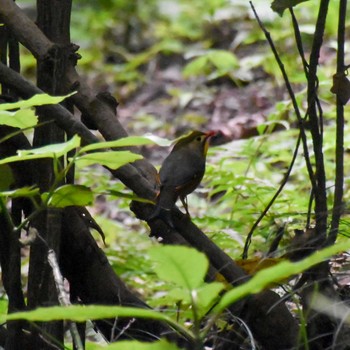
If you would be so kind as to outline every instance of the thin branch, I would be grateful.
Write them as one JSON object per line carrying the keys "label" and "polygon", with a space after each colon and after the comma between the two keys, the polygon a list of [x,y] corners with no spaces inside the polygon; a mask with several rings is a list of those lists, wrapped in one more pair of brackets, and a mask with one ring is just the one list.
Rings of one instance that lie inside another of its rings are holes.
{"label": "thin branch", "polygon": [[[63,129],[80,135],[86,144],[99,142],[98,138],[83,124],[74,118],[74,116],[66,109],[60,105],[48,105],[39,107],[52,116],[56,123]],[[121,180],[125,185],[133,190],[138,196],[148,199],[154,199],[156,195],[153,187],[149,181],[140,174],[135,166],[128,164],[116,170],[109,169],[111,173]],[[28,98],[34,95],[43,93],[43,91],[14,71],[0,63],[0,81],[19,93],[20,96],[24,98]]]}
{"label": "thin branch", "polygon": [[250,0],[250,4],[256,19],[261,29],[264,33],[267,40],[274,55],[281,72],[294,109],[299,125],[303,147],[303,151],[310,180],[313,188],[316,188],[315,176],[312,167],[309,154],[306,135],[304,125],[304,120],[301,115],[299,107],[297,102],[286,71],[275,46],[272,40],[270,33],[266,29],[260,19],[255,10],[254,6]]}
{"label": "thin branch", "polygon": [[300,143],[301,139],[303,145],[304,155],[310,179],[313,189],[316,184],[314,179],[314,175],[308,151],[307,140],[306,136],[302,117],[292,88],[287,74],[285,70],[282,62],[275,46],[273,42],[270,33],[266,29],[262,23],[251,1],[250,0],[250,5],[253,11],[255,17],[260,27],[264,33],[274,55],[283,76],[285,83],[287,89],[289,94],[292,101],[293,107],[299,122],[299,128],[300,132],[292,159],[289,167],[284,177],[280,186],[275,194],[265,209],[261,214],[252,227],[246,238],[245,244],[242,256],[244,260],[247,258],[252,236],[255,230],[282,191],[284,187],[287,182],[297,156]]}
{"label": "thin branch", "polygon": [[14,1],[10,0],[0,0],[0,17],[1,21],[7,25],[11,30],[19,42],[21,42],[37,59],[44,58],[52,47],[54,45],[27,16],[21,15],[22,11]]}
{"label": "thin branch", "polygon": [[[305,57],[303,45],[298,23],[292,7],[289,10],[291,15],[296,44],[302,62],[305,76],[308,81],[309,73],[309,65]],[[310,228],[311,215],[313,204],[314,197],[313,192],[314,194],[314,189],[311,190],[307,214],[306,228]],[[320,126],[321,136],[323,133],[323,129],[322,110],[318,96],[316,94],[315,100],[318,110],[320,114]],[[308,111],[303,119],[307,121],[308,115]],[[318,87],[318,79],[316,76],[317,85]],[[311,160],[306,160],[309,162]]]}
{"label": "thin branch", "polygon": [[[64,287],[64,281],[57,259],[56,255],[53,249],[48,249],[48,254],[47,258],[49,263],[51,267],[57,291],[59,301],[60,305],[66,307],[71,305],[69,298],[69,294],[67,292]],[[77,350],[83,350],[84,348],[75,322],[69,322],[69,327],[71,335]]]}
{"label": "thin branch", "polygon": [[303,64],[304,72],[306,77],[308,77],[308,72],[309,66],[307,61],[305,58],[305,56],[302,41],[298,23],[294,13],[294,11],[292,7],[290,7],[289,10],[291,15],[294,33],[298,51]]}
{"label": "thin branch", "polygon": [[308,81],[308,112],[310,124],[310,130],[313,142],[313,147],[315,156],[316,170],[316,177],[317,187],[313,187],[315,198],[316,230],[318,234],[321,242],[325,238],[327,227],[327,204],[326,181],[323,152],[323,137],[322,133],[323,129],[322,122],[322,110],[316,102],[317,98],[317,90],[318,86],[317,73],[317,68],[319,61],[320,50],[323,42],[323,37],[328,10],[329,0],[321,0],[316,24],[314,38],[310,55]]}
{"label": "thin branch", "polygon": [[[344,167],[344,111],[343,102],[337,94],[336,103],[337,107],[336,128],[336,154],[335,152],[336,168],[335,181],[334,198],[331,227],[327,240],[327,244],[329,245],[333,244],[336,240],[339,227],[339,223],[342,211],[343,203]],[[337,74],[340,74],[344,73],[344,54],[345,32],[346,11],[347,7],[347,0],[340,0],[339,7],[338,39],[337,62]]]}
{"label": "thin branch", "polygon": [[249,247],[251,243],[251,239],[254,232],[257,227],[262,220],[265,216],[271,207],[282,191],[288,180],[293,168],[295,161],[297,157],[301,139],[301,132],[299,132],[299,134],[293,155],[289,166],[285,174],[279,187],[270,201],[264,210],[260,215],[253,225],[247,236],[242,256],[243,259],[247,259]]}

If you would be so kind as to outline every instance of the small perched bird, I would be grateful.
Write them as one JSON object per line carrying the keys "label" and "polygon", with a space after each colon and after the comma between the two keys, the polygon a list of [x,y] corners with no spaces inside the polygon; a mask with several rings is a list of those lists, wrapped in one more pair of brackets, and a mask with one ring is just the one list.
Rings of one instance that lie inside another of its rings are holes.
{"label": "small perched bird", "polygon": [[201,181],[205,172],[205,165],[207,152],[210,138],[217,133],[213,131],[205,133],[198,131],[193,131],[188,135],[181,138],[174,146],[171,152],[164,161],[159,172],[160,190],[157,200],[156,208],[149,220],[157,218],[161,218],[170,225],[173,229],[174,227],[171,217],[171,211],[179,197],[182,202],[188,216],[189,215],[186,196],[192,192],[197,188]]}

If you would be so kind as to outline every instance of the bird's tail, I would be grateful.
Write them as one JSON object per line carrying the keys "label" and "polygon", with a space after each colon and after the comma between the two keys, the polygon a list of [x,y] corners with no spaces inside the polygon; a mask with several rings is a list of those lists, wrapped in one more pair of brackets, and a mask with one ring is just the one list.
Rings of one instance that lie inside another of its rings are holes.
{"label": "bird's tail", "polygon": [[161,219],[166,223],[172,228],[175,228],[174,225],[172,218],[172,209],[174,208],[176,200],[177,200],[177,196],[174,190],[167,188],[162,188],[158,197],[158,200],[154,211],[147,220],[150,221],[157,219]]}

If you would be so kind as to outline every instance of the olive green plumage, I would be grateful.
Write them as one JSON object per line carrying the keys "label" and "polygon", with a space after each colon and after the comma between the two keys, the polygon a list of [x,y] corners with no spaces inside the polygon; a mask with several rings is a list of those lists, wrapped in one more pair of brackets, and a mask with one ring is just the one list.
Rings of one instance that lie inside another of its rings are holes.
{"label": "olive green plumage", "polygon": [[205,172],[205,168],[206,156],[210,137],[214,135],[214,132],[204,133],[200,131],[193,131],[188,135],[181,138],[174,146],[171,152],[164,161],[159,172],[160,190],[157,200],[156,209],[149,219],[161,218],[173,227],[170,213],[178,198],[180,198],[186,210],[189,215],[186,200],[186,196],[195,190],[201,182]]}

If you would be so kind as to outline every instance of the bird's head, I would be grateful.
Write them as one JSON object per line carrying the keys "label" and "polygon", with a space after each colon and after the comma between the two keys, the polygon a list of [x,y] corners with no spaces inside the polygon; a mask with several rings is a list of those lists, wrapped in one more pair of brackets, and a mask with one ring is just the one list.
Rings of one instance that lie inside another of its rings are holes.
{"label": "bird's head", "polygon": [[173,150],[175,151],[185,147],[192,150],[200,152],[206,156],[209,145],[209,141],[212,136],[216,135],[216,131],[210,131],[205,133],[200,131],[194,130],[196,131],[193,131],[189,134],[182,137],[176,142],[174,147]]}

